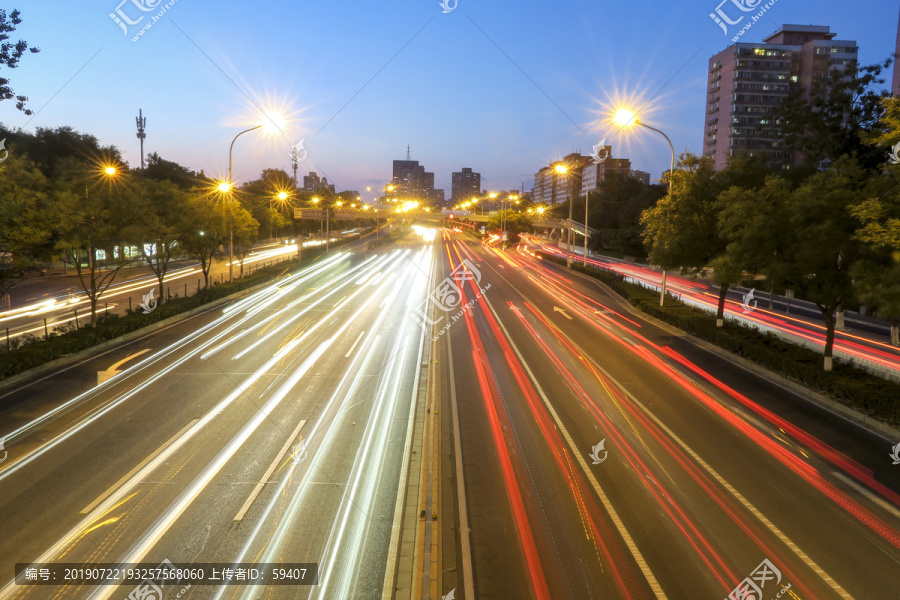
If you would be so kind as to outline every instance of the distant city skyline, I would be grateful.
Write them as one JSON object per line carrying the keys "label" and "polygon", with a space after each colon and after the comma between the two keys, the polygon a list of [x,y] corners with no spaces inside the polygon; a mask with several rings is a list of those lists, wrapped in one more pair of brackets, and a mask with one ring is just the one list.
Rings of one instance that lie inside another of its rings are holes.
{"label": "distant city skyline", "polygon": [[[236,133],[261,121],[260,109],[285,111],[291,117],[276,136],[250,131],[234,147],[234,179],[240,182],[258,178],[263,168],[279,168],[291,174],[291,148],[303,140],[299,174],[314,171],[341,190],[379,189],[392,178],[392,160],[410,154],[435,174],[434,187],[450,192],[452,174],[465,164],[481,175],[481,187],[492,190],[531,189],[533,174],[543,166],[574,152],[586,154],[603,139],[655,181],[668,166],[670,152],[664,141],[645,131],[618,132],[601,118],[616,101],[630,101],[646,121],[666,131],[678,152],[703,152],[704,112],[709,59],[732,44],[740,26],[724,30],[710,18],[718,2],[697,0],[689,6],[641,2],[598,6],[565,1],[551,9],[531,0],[511,6],[460,1],[455,11],[444,15],[436,2],[411,6],[397,1],[299,4],[278,1],[255,13],[233,0],[224,0],[215,7],[179,0],[142,13],[135,4],[90,0],[53,6],[19,3],[23,22],[11,36],[42,48],[40,54],[25,53],[18,69],[2,71],[16,93],[28,96],[32,118],[16,110],[13,101],[0,102],[0,121],[10,128],[72,127],[119,148],[132,168],[140,167],[140,143],[134,123],[140,109],[147,120],[144,149],[216,178],[227,176],[229,144]],[[759,42],[785,24],[827,25],[840,38],[858,41],[861,64],[882,63],[895,54],[900,0],[855,2],[797,0],[776,4],[740,36],[740,43]],[[882,74],[890,90],[893,67]]]}

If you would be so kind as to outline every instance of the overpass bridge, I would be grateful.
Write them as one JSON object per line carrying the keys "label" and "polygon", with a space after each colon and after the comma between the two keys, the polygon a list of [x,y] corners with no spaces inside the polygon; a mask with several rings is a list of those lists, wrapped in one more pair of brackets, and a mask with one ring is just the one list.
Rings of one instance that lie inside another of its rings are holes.
{"label": "overpass bridge", "polygon": [[[544,219],[532,219],[533,227],[537,229],[548,229],[552,231],[564,232],[571,226],[574,232],[580,235],[584,235],[584,225],[578,221],[565,219]],[[405,219],[415,221],[428,221],[436,224],[449,219],[450,215],[427,211],[407,211],[400,213],[393,213],[388,219]],[[465,221],[482,224],[486,223],[490,218],[490,214],[470,214],[468,215],[454,215],[452,220],[461,222]],[[599,235],[597,228],[588,227],[588,236]]]}

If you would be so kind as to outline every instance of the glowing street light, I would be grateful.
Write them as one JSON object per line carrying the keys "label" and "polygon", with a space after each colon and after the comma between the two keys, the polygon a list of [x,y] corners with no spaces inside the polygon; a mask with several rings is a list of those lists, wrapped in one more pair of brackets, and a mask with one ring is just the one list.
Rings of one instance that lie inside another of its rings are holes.
{"label": "glowing street light", "polygon": [[[640,121],[635,113],[629,110],[623,108],[618,110],[614,113],[613,120],[617,125],[624,128],[634,125],[639,125],[656,132],[663,136],[670,146],[671,156],[671,166],[668,181],[668,193],[671,195],[675,164],[675,156],[674,147],[669,137],[662,131],[646,124]],[[660,297],[660,306],[664,306],[667,273],[665,268],[662,273],[662,277]]]}

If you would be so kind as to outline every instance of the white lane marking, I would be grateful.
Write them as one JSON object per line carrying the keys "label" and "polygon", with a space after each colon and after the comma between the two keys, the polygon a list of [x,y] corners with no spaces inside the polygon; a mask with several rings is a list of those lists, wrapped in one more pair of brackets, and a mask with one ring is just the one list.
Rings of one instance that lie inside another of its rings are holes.
{"label": "white lane marking", "polygon": [[454,376],[453,378],[454,369],[452,357],[451,336],[447,334],[448,360],[450,379],[451,405],[454,431],[454,439],[459,512],[460,530],[462,545],[463,571],[465,598],[475,598],[471,545],[471,530],[469,526],[465,493],[465,485],[461,447],[458,407]]}
{"label": "white lane marking", "polygon": [[560,432],[564,436],[573,456],[575,457],[610,517],[648,583],[656,598],[663,600],[667,598],[662,588],[627,529],[591,470],[562,421],[531,370],[491,303],[487,298],[483,297],[486,305],[491,311],[523,367],[527,372],[542,400]]}
{"label": "white lane marking", "polygon": [[254,488],[243,505],[233,519],[233,521],[241,521],[255,500],[277,466],[281,461],[291,444],[307,421],[304,418],[298,425],[292,433],[287,439],[284,445],[260,480]]}
{"label": "white lane marking", "polygon": [[177,433],[144,459],[136,466],[99,496],[90,504],[79,512],[82,514],[86,514],[92,511],[96,506],[117,489],[130,479],[148,463],[169,446],[182,435],[199,420],[195,418]]}
{"label": "white lane marking", "polygon": [[773,523],[728,482],[670,429],[616,379],[581,349],[577,343],[564,333],[557,330],[559,334],[577,349],[597,370],[601,372],[649,418],[661,429],[699,465],[751,513],[759,519],[767,529],[771,532],[841,597],[847,600],[852,600],[852,596],[835,581]]}
{"label": "white lane marking", "polygon": [[[113,409],[218,341],[250,319],[244,316],[237,322],[187,354],[151,377],[84,418],[80,423],[10,464],[0,472],[0,480],[17,471]],[[224,324],[229,317],[227,313],[236,306],[245,306],[264,297],[269,290],[266,288],[223,310],[225,315],[191,333],[157,353],[124,370],[123,373],[135,374],[143,368],[161,361],[205,334]],[[9,441],[76,406],[96,392],[97,388],[92,388],[19,428],[6,436],[4,441]],[[317,271],[302,271],[293,277],[300,277],[301,282],[311,277]],[[342,255],[338,255],[331,261],[335,264]]]}
{"label": "white lane marking", "polygon": [[349,358],[353,352],[359,342],[362,338],[366,331],[362,331],[348,352],[345,356],[345,358]]}
{"label": "white lane marking", "polygon": [[[332,344],[368,305],[370,299],[366,299],[356,313],[341,326],[332,336],[321,343],[304,361],[301,365],[254,416],[203,471],[195,481],[151,528],[144,536],[138,546],[132,549],[123,562],[134,563],[141,562],[151,550],[241,447],[244,443]],[[309,331],[288,343],[228,397],[235,398],[242,394],[254,382],[316,330],[336,315],[344,307],[339,305],[322,318]],[[105,586],[90,597],[102,600],[109,598],[114,591],[115,586]],[[201,423],[205,425],[228,405],[223,400],[214,411],[207,414]],[[342,305],[346,305],[365,289],[361,288],[343,300]],[[109,499],[98,508],[111,503]]]}

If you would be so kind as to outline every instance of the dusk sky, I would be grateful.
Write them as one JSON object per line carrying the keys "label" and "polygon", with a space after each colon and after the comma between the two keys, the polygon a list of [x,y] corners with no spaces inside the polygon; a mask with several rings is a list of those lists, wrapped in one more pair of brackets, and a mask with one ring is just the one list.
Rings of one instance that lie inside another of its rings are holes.
{"label": "dusk sky", "polygon": [[[509,2],[462,0],[446,15],[437,0],[402,1],[258,2],[178,0],[134,43],[132,39],[168,2],[155,0],[92,0],[73,2],[27,0],[6,6],[21,9],[23,21],[12,40],[23,38],[43,51],[24,55],[19,69],[3,71],[17,93],[29,96],[33,117],[24,116],[10,101],[0,103],[0,122],[27,130],[68,125],[118,147],[132,167],[141,165],[135,122],[139,107],[147,118],[146,150],[212,176],[226,176],[229,144],[237,132],[261,121],[260,109],[290,115],[282,133],[267,136],[256,130],[241,137],[234,147],[235,181],[257,178],[264,167],[290,169],[290,147],[303,138],[308,155],[298,172],[318,171],[342,190],[379,186],[391,178],[391,160],[405,158],[408,143],[413,158],[435,173],[435,185],[450,194],[450,173],[468,165],[482,174],[482,186],[489,190],[530,189],[534,171],[574,150],[589,154],[592,146],[605,137],[615,157],[630,157],[634,168],[649,171],[655,180],[668,165],[669,151],[664,139],[649,130],[618,132],[604,121],[604,112],[619,99],[640,107],[642,119],[670,134],[676,151],[701,152],[708,58],[730,45],[737,25],[726,36],[709,16],[721,0],[599,2],[583,0]],[[893,55],[900,5],[897,0],[779,0],[740,40],[756,43],[785,23],[829,25],[840,39],[858,41],[863,65],[883,61]],[[145,16],[126,33],[108,16],[118,8],[132,20]]]}

